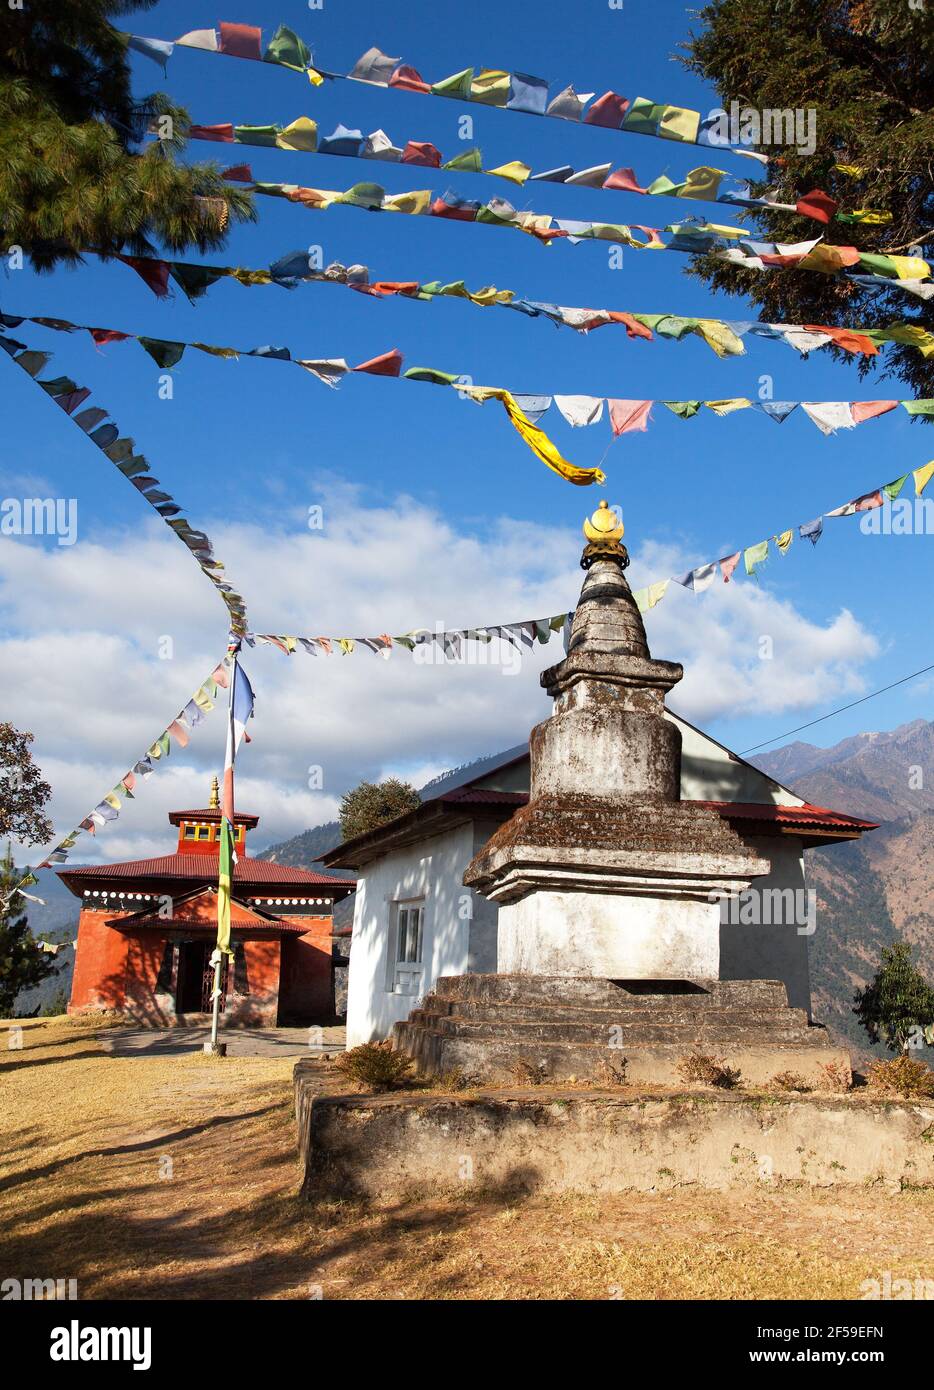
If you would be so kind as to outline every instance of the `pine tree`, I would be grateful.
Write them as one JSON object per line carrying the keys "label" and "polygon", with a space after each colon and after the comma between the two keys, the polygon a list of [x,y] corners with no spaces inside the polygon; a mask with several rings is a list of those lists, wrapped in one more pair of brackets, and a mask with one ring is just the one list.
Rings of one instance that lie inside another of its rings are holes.
{"label": "pine tree", "polygon": [[4,856],[0,861],[0,1018],[12,1017],[16,999],[20,991],[35,987],[48,977],[57,973],[57,968],[30,933],[26,913],[21,906],[24,901],[20,895],[9,896],[22,878],[22,872],[15,867],[9,842]]}
{"label": "pine tree", "polygon": [[[252,195],[230,186],[214,163],[180,164],[175,158],[189,123],[186,113],[161,93],[138,98],[132,95],[125,36],[110,24],[111,18],[152,7],[156,0],[31,0],[21,8],[5,4],[0,7],[0,251],[21,247],[37,270],[79,261],[82,250],[148,255],[161,245],[177,253],[196,246],[201,253],[223,246],[230,218],[253,219]],[[175,137],[140,146],[152,119],[167,116]]]}
{"label": "pine tree", "polygon": [[[809,156],[792,147],[761,146],[761,152],[781,157],[777,174],[752,186],[755,197],[770,189],[774,200],[789,203],[819,187],[845,210],[871,209],[892,215],[884,225],[836,222],[807,232],[796,214],[758,210],[740,217],[756,239],[794,243],[822,232],[826,242],[852,245],[865,252],[904,255],[934,250],[934,25],[929,4],[895,0],[713,0],[698,14],[703,28],[684,45],[686,66],[714,84],[725,109],[734,101],[757,111],[814,110],[817,150]],[[805,271],[758,272],[704,257],[689,272],[717,290],[750,296],[765,321],[881,327],[902,319],[930,331],[934,328],[934,300],[921,301],[905,293]],[[901,376],[921,398],[934,396],[934,361],[903,345],[886,347],[884,358],[854,357],[830,344],[824,350],[857,365],[862,377],[880,363],[882,376]]]}
{"label": "pine tree", "polygon": [[421,802],[418,792],[409,784],[394,778],[390,778],[378,785],[364,781],[342,797],[339,812],[342,835],[344,840],[377,828],[416,808]]}
{"label": "pine tree", "polygon": [[912,963],[910,946],[903,941],[882,950],[880,968],[873,980],[854,995],[854,1010],[873,1044],[882,1041],[889,1050],[906,1052],[910,1045],[918,1045],[919,1028],[924,1036],[934,1024],[934,991]]}

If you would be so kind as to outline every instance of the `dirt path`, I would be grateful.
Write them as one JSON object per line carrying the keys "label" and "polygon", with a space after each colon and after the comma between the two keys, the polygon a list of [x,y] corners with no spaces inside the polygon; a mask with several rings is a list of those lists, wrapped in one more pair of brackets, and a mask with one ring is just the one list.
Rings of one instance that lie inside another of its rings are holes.
{"label": "dirt path", "polygon": [[[376,1205],[302,1202],[294,1140],[290,1057],[108,1056],[91,1027],[61,1020],[26,1020],[20,1049],[8,1050],[0,1023],[0,1277],[76,1278],[80,1298],[643,1298],[857,1298],[867,1278],[934,1279],[934,1192],[746,1190],[723,1194],[680,1189],[668,1193],[523,1199],[510,1204],[473,1196],[468,1185],[461,1199]],[[322,1063],[322,1089],[345,1089],[328,1065]]]}

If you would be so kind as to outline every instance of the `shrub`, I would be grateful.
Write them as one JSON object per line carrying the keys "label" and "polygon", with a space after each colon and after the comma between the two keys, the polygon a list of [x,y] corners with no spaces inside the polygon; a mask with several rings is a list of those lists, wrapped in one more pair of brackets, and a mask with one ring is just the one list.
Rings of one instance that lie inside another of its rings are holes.
{"label": "shrub", "polygon": [[820,1064],[822,1075],[819,1089],[830,1092],[842,1092],[849,1091],[852,1086],[852,1072],[847,1064],[838,1060]]}
{"label": "shrub", "polygon": [[934,1098],[934,1070],[921,1061],[903,1055],[893,1059],[876,1061],[870,1066],[868,1074],[868,1086],[880,1093],[905,1097]]}
{"label": "shrub", "polygon": [[347,1051],[340,1056],[336,1064],[338,1068],[349,1080],[376,1090],[387,1090],[405,1083],[409,1078],[408,1074],[414,1065],[413,1059],[403,1052],[394,1050],[390,1041],[364,1043]]}
{"label": "shrub", "polygon": [[741,1072],[726,1065],[724,1059],[696,1052],[679,1060],[677,1069],[684,1082],[694,1082],[724,1089],[732,1089],[738,1086],[741,1080]]}
{"label": "shrub", "polygon": [[547,1068],[544,1062],[532,1063],[520,1060],[514,1063],[510,1069],[513,1077],[517,1084],[524,1086],[534,1086],[543,1084],[547,1078]]}
{"label": "shrub", "polygon": [[773,1076],[769,1084],[770,1089],[788,1092],[806,1093],[814,1088],[799,1074],[786,1070]]}

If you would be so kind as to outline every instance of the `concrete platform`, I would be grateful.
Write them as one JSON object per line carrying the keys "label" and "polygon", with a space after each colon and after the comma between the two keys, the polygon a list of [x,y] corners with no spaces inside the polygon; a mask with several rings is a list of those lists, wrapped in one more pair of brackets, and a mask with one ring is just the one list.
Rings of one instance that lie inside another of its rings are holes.
{"label": "concrete platform", "polygon": [[296,1108],[300,1151],[305,1164],[304,1195],[397,1197],[423,1190],[463,1190],[465,1183],[500,1193],[657,1191],[687,1184],[709,1189],[793,1183],[819,1187],[882,1184],[887,1190],[934,1185],[934,1104],[870,1100],[858,1095],[763,1096],[698,1091],[668,1094],[540,1088],[458,1095],[414,1094],[373,1096],[315,1097],[311,1065],[299,1061],[295,1070]]}
{"label": "concrete platform", "polygon": [[[345,1049],[345,1028],[341,1025],[312,1030],[307,1027],[287,1027],[261,1030],[223,1029],[220,1038],[227,1046],[227,1055],[232,1057],[255,1056],[270,1056],[299,1057],[341,1052]],[[202,1052],[204,1043],[210,1039],[210,1027],[171,1028],[158,1030],[114,1028],[99,1033],[96,1038],[105,1052],[122,1057],[136,1055],[180,1055],[190,1052]],[[316,1039],[320,1033],[322,1041],[309,1045],[309,1037],[313,1034]]]}

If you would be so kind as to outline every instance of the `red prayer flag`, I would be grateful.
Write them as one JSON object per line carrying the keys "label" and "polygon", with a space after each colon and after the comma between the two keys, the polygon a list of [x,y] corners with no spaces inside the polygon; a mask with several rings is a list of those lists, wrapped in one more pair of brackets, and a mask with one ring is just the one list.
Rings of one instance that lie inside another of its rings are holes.
{"label": "red prayer flag", "polygon": [[857,402],[851,403],[851,414],[856,424],[888,412],[895,408],[898,402],[893,400],[877,400],[879,401]]}
{"label": "red prayer flag", "polygon": [[371,374],[399,377],[403,360],[403,355],[397,348],[386,353],[369,360],[353,368],[353,371]]}
{"label": "red prayer flag", "polygon": [[248,25],[221,22],[219,51],[228,55],[248,59],[261,60],[261,28]]}
{"label": "red prayer flag", "polygon": [[831,337],[835,344],[847,351],[869,355],[878,355],[879,350],[876,344],[867,336],[850,329],[820,325],[806,324],[805,327],[810,331],[816,331],[824,333]]}
{"label": "red prayer flag", "polygon": [[640,186],[632,168],[621,168],[610,173],[602,185],[604,189],[626,190],[642,194],[647,193],[647,188]]}
{"label": "red prayer flag", "polygon": [[838,208],[838,203],[826,193],[819,189],[815,189],[799,198],[796,204],[796,210],[798,214],[809,217],[824,224],[829,224]]}
{"label": "red prayer flag", "polygon": [[722,558],[719,562],[724,581],[726,583],[730,582],[731,577],[737,566],[741,557],[741,552],[737,552],[727,557]]}
{"label": "red prayer flag", "polygon": [[620,311],[608,311],[610,320],[624,324],[627,330],[627,336],[631,338],[643,338],[650,341],[654,338],[651,330],[628,313]]}
{"label": "red prayer flag", "polygon": [[476,218],[477,209],[473,207],[465,207],[448,204],[443,198],[437,198],[431,203],[429,211],[432,216],[473,222]]}
{"label": "red prayer flag", "polygon": [[55,398],[55,403],[61,407],[69,416],[89,397],[91,393],[89,388],[77,388],[77,389],[64,395]]}
{"label": "red prayer flag", "polygon": [[583,119],[584,123],[588,123],[609,128],[619,129],[630,104],[628,100],[614,92],[608,91],[596,100],[589,108]]}
{"label": "red prayer flag", "polygon": [[409,140],[404,150],[401,162],[414,165],[439,168],[442,162],[441,152],[430,142],[422,142]]}
{"label": "red prayer flag", "polygon": [[224,179],[230,181],[239,181],[249,183],[253,182],[253,174],[250,166],[246,164],[228,167],[223,174]]}
{"label": "red prayer flag", "polygon": [[126,340],[130,335],[112,329],[96,328],[92,328],[88,330],[97,345],[103,345],[110,342]]}
{"label": "red prayer flag", "polygon": [[167,296],[170,267],[168,262],[149,258],[140,258],[118,254],[118,259],[135,270],[154,293],[159,297]]}
{"label": "red prayer flag", "polygon": [[399,88],[403,90],[421,93],[427,93],[431,90],[429,84],[425,82],[415,68],[408,65],[402,64],[391,75],[388,86]]}
{"label": "red prayer flag", "polygon": [[234,142],[234,129],[231,122],[211,125],[191,125],[188,133],[190,138],[218,142]]}
{"label": "red prayer flag", "polygon": [[625,432],[646,431],[649,413],[652,404],[651,400],[642,401],[632,400],[608,399],[608,405],[612,430],[616,437]]}

